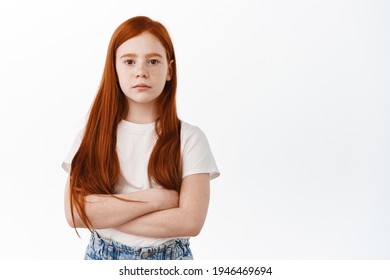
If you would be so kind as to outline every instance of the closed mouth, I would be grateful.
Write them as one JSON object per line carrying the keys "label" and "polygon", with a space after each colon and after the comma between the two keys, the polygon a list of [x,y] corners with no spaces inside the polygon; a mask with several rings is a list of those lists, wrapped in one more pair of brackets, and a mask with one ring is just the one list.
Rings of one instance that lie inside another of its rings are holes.
{"label": "closed mouth", "polygon": [[151,87],[146,84],[141,83],[136,85],[132,88],[149,88]]}

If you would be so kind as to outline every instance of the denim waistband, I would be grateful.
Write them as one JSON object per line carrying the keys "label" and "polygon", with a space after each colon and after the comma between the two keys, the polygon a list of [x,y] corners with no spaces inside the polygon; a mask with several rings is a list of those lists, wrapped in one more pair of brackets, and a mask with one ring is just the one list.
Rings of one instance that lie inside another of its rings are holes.
{"label": "denim waistband", "polygon": [[138,247],[129,246],[110,239],[100,237],[96,231],[93,231],[86,251],[85,259],[121,259],[144,260],[161,260],[184,259],[192,259],[192,253],[189,247],[189,238],[176,238],[156,246]]}

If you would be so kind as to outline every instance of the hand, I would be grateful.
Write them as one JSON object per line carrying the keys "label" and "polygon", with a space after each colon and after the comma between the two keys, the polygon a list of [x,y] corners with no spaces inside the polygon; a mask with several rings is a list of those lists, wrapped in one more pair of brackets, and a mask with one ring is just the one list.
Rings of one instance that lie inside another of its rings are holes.
{"label": "hand", "polygon": [[179,194],[177,191],[173,190],[163,189],[158,188],[150,190],[153,192],[153,202],[157,203],[157,205],[160,210],[172,208],[175,208],[179,206]]}

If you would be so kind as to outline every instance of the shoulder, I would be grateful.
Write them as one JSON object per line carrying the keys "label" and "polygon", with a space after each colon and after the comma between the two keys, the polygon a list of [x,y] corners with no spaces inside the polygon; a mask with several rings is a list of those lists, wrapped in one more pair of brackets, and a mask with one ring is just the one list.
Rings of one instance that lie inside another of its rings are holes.
{"label": "shoulder", "polygon": [[198,126],[192,125],[186,122],[182,121],[181,124],[181,147],[185,154],[189,152],[197,151],[197,153],[201,153],[202,154],[210,149],[209,145],[208,140],[205,134]]}
{"label": "shoulder", "polygon": [[181,122],[181,139],[182,141],[186,141],[191,140],[191,139],[196,141],[197,140],[205,139],[206,137],[204,133],[198,126],[192,125],[186,122],[182,121]]}
{"label": "shoulder", "polygon": [[183,177],[193,174],[204,173],[210,173],[210,179],[213,179],[219,176],[219,171],[217,167],[211,150],[206,136],[202,130],[198,127],[187,123],[182,121],[181,130],[181,144],[183,164]]}

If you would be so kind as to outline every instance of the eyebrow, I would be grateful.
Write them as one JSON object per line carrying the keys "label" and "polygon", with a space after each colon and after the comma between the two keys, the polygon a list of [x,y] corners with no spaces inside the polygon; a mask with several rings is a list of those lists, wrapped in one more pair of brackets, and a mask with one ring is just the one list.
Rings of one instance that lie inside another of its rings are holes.
{"label": "eyebrow", "polygon": [[[149,53],[145,55],[147,56],[145,57],[158,57],[162,58],[162,55],[158,53]],[[120,58],[129,57],[138,57],[138,55],[133,53],[128,53],[126,54],[125,54],[121,56],[120,57]]]}

